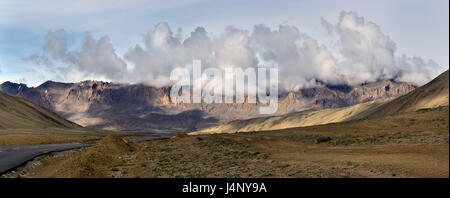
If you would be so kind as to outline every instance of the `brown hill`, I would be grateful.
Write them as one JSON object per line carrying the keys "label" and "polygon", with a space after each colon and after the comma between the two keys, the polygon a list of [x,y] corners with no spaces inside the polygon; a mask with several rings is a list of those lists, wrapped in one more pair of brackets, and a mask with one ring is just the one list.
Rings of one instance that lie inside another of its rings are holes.
{"label": "brown hill", "polygon": [[24,99],[7,95],[0,92],[0,129],[38,129],[55,127],[58,128],[71,128],[69,129],[81,128],[81,126],[66,120],[54,113],[30,102]]}

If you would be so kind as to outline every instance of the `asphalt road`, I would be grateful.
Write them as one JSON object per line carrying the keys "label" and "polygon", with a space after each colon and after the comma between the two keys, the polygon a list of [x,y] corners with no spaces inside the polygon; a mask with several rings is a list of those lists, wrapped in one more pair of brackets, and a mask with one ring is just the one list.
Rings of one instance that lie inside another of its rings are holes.
{"label": "asphalt road", "polygon": [[4,173],[21,165],[32,159],[41,155],[47,154],[51,152],[56,152],[87,147],[93,145],[93,143],[68,143],[64,144],[57,144],[35,145],[10,145],[0,146],[0,174]]}
{"label": "asphalt road", "polygon": [[[57,152],[75,149],[92,146],[95,143],[66,143],[62,144],[56,144],[34,145],[10,145],[0,146],[0,175],[14,169],[39,156],[47,154],[53,152]],[[167,139],[171,136],[164,136],[160,137],[154,137],[136,138],[131,140],[137,143],[145,141],[159,140],[163,139]]]}

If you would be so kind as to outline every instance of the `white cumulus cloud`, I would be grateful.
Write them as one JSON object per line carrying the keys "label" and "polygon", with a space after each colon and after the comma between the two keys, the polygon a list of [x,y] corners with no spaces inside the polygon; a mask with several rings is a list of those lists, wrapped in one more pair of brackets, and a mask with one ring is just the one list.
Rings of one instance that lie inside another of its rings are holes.
{"label": "white cumulus cloud", "polygon": [[[135,83],[144,83],[156,86],[166,86],[169,82],[169,75],[174,68],[190,65],[193,59],[201,59],[203,68],[216,67],[223,69],[230,67],[241,67],[274,66],[279,68],[280,87],[286,89],[293,90],[304,87],[316,86],[321,83],[334,84],[357,84],[388,79],[411,82],[421,85],[427,82],[437,75],[442,69],[433,60],[425,61],[419,57],[409,57],[405,55],[396,56],[396,44],[378,25],[359,16],[354,12],[348,12],[342,11],[338,21],[335,25],[321,18],[321,23],[331,37],[336,36],[339,54],[334,55],[328,48],[309,35],[303,34],[297,26],[281,25],[277,29],[272,29],[262,24],[254,26],[252,31],[229,26],[217,37],[212,37],[204,27],[196,27],[186,39],[182,38],[180,28],[174,33],[168,23],[164,22],[157,25],[143,37],[142,44],[136,44],[130,48],[121,56],[116,53],[110,39],[107,35],[95,40],[89,32],[85,34],[82,49],[69,51],[64,30],[49,31],[45,37],[44,52],[38,55],[34,55],[29,59],[58,71],[67,80],[92,78]],[[65,62],[66,68],[61,66]]]}
{"label": "white cumulus cloud", "polygon": [[359,16],[354,12],[348,12],[342,11],[340,15],[338,23],[333,25],[322,18],[322,24],[326,30],[332,33],[336,33],[339,37],[338,44],[341,54],[344,58],[339,64],[339,72],[348,78],[349,82],[356,84],[367,82],[374,82],[379,80],[388,79],[411,82],[417,85],[421,85],[430,80],[442,71],[440,67],[432,60],[425,62],[419,57],[408,57],[404,55],[397,57],[396,52],[396,44],[389,36],[383,33],[378,25]]}

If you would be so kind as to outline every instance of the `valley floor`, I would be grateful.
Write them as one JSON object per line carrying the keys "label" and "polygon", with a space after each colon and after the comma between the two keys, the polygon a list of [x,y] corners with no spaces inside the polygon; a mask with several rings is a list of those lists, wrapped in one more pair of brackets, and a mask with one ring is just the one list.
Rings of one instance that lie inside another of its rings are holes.
{"label": "valley floor", "polygon": [[[40,159],[39,165],[33,167],[22,173],[21,177],[188,177],[379,177],[449,177],[449,106],[433,109],[429,109],[393,116],[317,126],[271,131],[247,133],[204,135],[192,135],[180,134],[168,139],[134,144],[125,136],[107,136],[91,148]],[[331,141],[317,144],[315,140],[321,136],[331,136]]]}
{"label": "valley floor", "polygon": [[48,144],[62,143],[83,142],[90,142],[98,140],[105,136],[104,135],[112,132],[108,131],[85,129],[75,129],[53,128],[47,128],[45,129],[0,129],[0,145],[25,145]]}

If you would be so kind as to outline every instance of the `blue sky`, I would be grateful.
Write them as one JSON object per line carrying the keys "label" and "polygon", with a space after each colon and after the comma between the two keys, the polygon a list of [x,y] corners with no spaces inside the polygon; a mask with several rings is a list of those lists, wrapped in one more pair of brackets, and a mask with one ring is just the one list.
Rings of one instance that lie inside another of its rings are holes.
{"label": "blue sky", "polygon": [[82,45],[84,36],[86,31],[90,32],[95,40],[107,34],[118,56],[122,57],[133,45],[141,44],[146,33],[151,32],[159,22],[167,22],[174,33],[181,27],[184,39],[198,26],[204,27],[212,37],[219,37],[228,25],[232,25],[240,29],[251,31],[254,25],[262,24],[275,29],[281,24],[296,26],[301,32],[314,38],[321,44],[327,45],[330,51],[339,59],[339,49],[333,46],[332,37],[326,32],[321,24],[321,17],[333,24],[338,22],[341,11],[353,11],[366,20],[376,23],[380,28],[382,32],[396,43],[396,54],[405,54],[409,56],[419,56],[426,60],[431,59],[445,69],[449,64],[449,0],[435,0],[431,1],[421,0],[323,0],[319,1],[307,0],[262,1],[258,0],[239,1],[235,0],[217,0],[213,1],[197,0],[175,1],[171,0],[161,1],[143,1],[139,0],[121,1],[115,4],[105,0],[99,1],[60,1],[54,0],[32,1],[2,0],[0,4],[0,80],[22,81],[35,86],[51,77],[38,73],[29,69],[37,66],[25,59],[36,53],[41,53],[45,42],[44,38],[49,30],[64,29],[67,33],[67,46],[69,50],[79,50]]}

